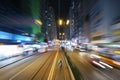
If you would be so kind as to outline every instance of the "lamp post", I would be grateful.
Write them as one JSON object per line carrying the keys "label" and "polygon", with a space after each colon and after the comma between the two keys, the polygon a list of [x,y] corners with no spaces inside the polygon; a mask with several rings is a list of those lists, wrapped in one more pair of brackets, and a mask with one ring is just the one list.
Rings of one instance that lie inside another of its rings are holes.
{"label": "lamp post", "polygon": [[[69,26],[70,23],[70,20],[68,19],[66,21],[64,21],[61,19],[58,20],[58,24],[59,24],[59,39],[64,39],[66,35],[67,36],[67,31],[64,30],[68,30],[67,27],[65,27],[65,26]],[[61,27],[62,27],[63,31],[61,32]],[[63,29],[66,28],[66,29]],[[64,27],[63,27],[64,26]]]}
{"label": "lamp post", "polygon": [[59,19],[59,25],[62,26],[63,22],[63,20],[61,19]]}
{"label": "lamp post", "polygon": [[62,35],[61,30],[61,28],[60,28],[63,24],[63,20],[61,19],[59,19],[58,22],[59,27],[58,26],[59,32],[58,30],[59,34],[59,39],[60,39]]}
{"label": "lamp post", "polygon": [[[64,37],[65,39],[69,39],[69,36],[68,36],[69,35],[69,28],[70,28],[69,25],[70,25],[70,20],[69,19],[67,19],[65,24],[65,29],[64,28],[65,36]],[[68,28],[69,27],[69,28]]]}
{"label": "lamp post", "polygon": [[69,19],[66,21],[66,25],[69,25],[70,24],[70,20]]}

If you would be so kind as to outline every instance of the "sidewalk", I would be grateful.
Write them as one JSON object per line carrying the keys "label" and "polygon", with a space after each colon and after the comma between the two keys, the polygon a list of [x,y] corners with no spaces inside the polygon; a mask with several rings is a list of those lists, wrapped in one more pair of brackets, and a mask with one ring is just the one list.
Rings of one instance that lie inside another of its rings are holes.
{"label": "sidewalk", "polygon": [[8,59],[2,60],[4,61],[0,61],[0,68],[2,68],[16,62],[26,57],[24,56],[16,56],[18,57],[13,57]]}
{"label": "sidewalk", "polygon": [[33,55],[37,53],[34,53],[29,55],[24,56],[20,55],[19,56],[13,57],[0,61],[0,69],[7,66],[11,64],[19,61],[23,59]]}
{"label": "sidewalk", "polygon": [[[24,55],[18,55],[20,56],[13,57],[6,59],[0,61],[0,69],[7,66],[11,64],[19,61],[23,59],[36,54],[36,52],[34,52],[34,53],[26,55],[22,56]],[[47,51],[49,51],[53,50],[50,48],[51,49]],[[39,51],[39,53],[40,53],[40,52]],[[42,53],[43,53],[43,52],[42,51]]]}

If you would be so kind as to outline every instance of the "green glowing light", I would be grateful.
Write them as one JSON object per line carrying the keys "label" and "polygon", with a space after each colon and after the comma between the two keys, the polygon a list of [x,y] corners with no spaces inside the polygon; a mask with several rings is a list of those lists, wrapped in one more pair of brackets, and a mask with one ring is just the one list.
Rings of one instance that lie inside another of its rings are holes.
{"label": "green glowing light", "polygon": [[[41,11],[40,13],[40,0],[29,0],[30,2],[31,13],[34,19],[37,20],[38,19],[39,20],[41,16],[40,15]],[[34,35],[35,34],[41,33],[41,25],[32,24],[34,25],[32,25],[33,31],[32,29]]]}

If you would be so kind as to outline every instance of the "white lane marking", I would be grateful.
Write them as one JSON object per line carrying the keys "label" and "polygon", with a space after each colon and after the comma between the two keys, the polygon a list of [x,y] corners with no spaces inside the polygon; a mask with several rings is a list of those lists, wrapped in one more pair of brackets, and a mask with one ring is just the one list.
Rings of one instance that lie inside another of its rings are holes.
{"label": "white lane marking", "polygon": [[36,60],[32,63],[19,72],[9,79],[10,80],[14,79],[14,78],[24,71],[29,67],[33,65],[36,61],[40,59],[39,57],[37,60]]}

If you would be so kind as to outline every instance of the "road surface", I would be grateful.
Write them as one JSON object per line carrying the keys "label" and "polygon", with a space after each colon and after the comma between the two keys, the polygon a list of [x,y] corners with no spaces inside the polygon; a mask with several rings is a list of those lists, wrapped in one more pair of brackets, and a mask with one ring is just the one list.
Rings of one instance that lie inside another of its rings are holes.
{"label": "road surface", "polygon": [[76,51],[70,52],[72,51],[67,51],[67,53],[71,60],[74,65],[78,68],[84,79],[85,80],[119,80],[120,72],[120,70],[116,69],[117,68],[110,69],[106,69],[98,68],[92,65],[87,61],[87,57],[88,53]]}
{"label": "road surface", "polygon": [[[52,79],[57,80],[74,80],[67,62],[67,60],[66,60],[64,55],[62,51],[58,48],[59,49],[54,49],[49,51],[45,53],[36,54],[26,58],[14,63],[4,67],[0,69],[0,80],[54,80]],[[60,68],[59,63],[60,59],[62,61],[62,65]],[[7,65],[7,62],[6,63]]]}

